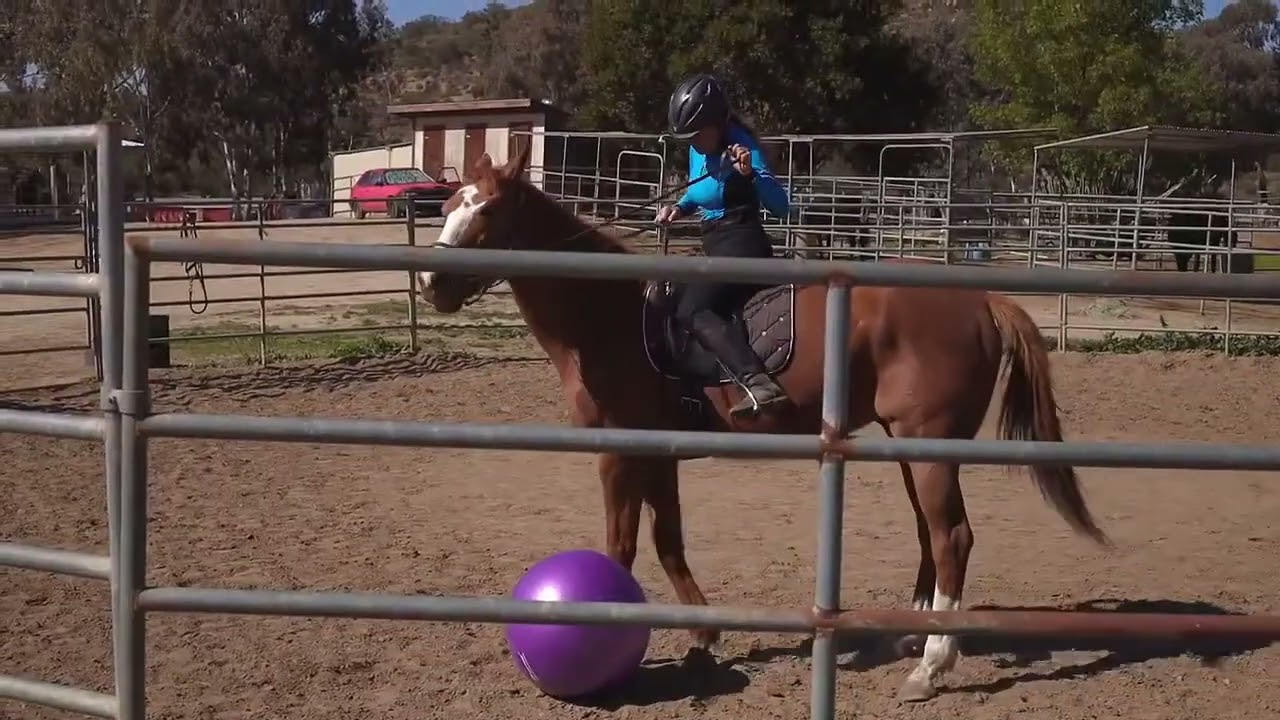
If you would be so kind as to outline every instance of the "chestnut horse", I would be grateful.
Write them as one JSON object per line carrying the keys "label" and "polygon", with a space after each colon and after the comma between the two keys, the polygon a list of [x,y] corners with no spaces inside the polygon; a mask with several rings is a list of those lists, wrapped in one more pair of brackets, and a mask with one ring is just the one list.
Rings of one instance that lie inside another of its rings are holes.
{"label": "chestnut horse", "polygon": [[[793,401],[785,410],[752,418],[731,418],[727,411],[742,393],[667,324],[661,284],[641,281],[515,277],[507,281],[524,320],[554,366],[575,425],[594,428],[683,428],[780,433],[820,433],[823,376],[825,287],[807,286],[762,289],[742,316],[755,345]],[[984,291],[857,287],[850,292],[852,325],[847,355],[851,374],[850,429],[877,423],[891,436],[914,438],[972,438],[979,432],[1007,355],[1009,372],[999,423],[1004,438],[1058,441],[1062,439],[1045,344],[1032,318],[1009,298]],[[502,168],[483,155],[471,179],[444,205],[445,222],[437,247],[616,253],[633,252],[621,241],[589,225],[524,179],[530,153],[527,147]],[[630,569],[634,563],[642,505],[650,507],[653,542],[661,564],[682,604],[707,604],[686,560],[678,488],[678,458],[601,454],[597,465],[605,499],[607,554]],[[906,492],[915,513],[921,555],[912,599],[918,610],[959,609],[973,537],[962,497],[958,464],[914,462],[900,464]],[[1074,530],[1101,543],[1108,542],[1089,514],[1072,467],[1044,466],[1030,469],[1040,493]],[[959,651],[955,637],[930,635],[920,649],[920,638],[900,639],[896,651],[923,655],[898,694],[904,701],[933,698],[938,678],[955,664]],[[421,296],[439,313],[455,313],[490,287],[495,279],[426,272],[418,276]],[[708,649],[720,639],[717,630],[695,630],[696,647]]]}

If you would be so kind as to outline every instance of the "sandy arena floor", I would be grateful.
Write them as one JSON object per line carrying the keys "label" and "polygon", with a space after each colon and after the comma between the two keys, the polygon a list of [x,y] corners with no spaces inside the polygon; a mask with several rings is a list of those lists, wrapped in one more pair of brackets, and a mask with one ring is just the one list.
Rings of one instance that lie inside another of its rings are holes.
{"label": "sandy arena floor", "polygon": [[[527,565],[551,552],[577,546],[602,547],[603,522],[591,455],[267,445],[166,441],[152,447],[151,582],[164,584],[484,594],[504,594]],[[735,632],[726,636],[727,663],[709,674],[691,675],[673,662],[688,646],[684,632],[656,631],[644,672],[610,707],[579,707],[541,697],[515,670],[496,626],[155,614],[149,622],[149,717],[383,720],[434,718],[804,718],[808,713],[807,658],[800,638]],[[1091,605],[1121,610],[1280,612],[1280,576],[1275,572],[1280,494],[1267,474],[1083,470],[1090,503],[1119,546],[1109,554],[1071,536],[1022,475],[1006,476],[1000,468],[972,467],[963,475],[977,539],[966,597],[968,606],[1072,608]],[[1223,657],[1207,664],[1185,645],[1143,646],[1083,641],[1077,645],[970,641],[944,695],[923,706],[901,707],[892,699],[911,662],[839,673],[842,718],[1255,719],[1280,713],[1279,648],[1242,645],[1216,649]],[[532,390],[554,378],[544,362],[434,372],[424,362],[392,361],[166,375],[157,380],[159,409],[451,420],[562,422],[560,398]],[[1280,361],[1184,355],[1102,357],[1055,355],[1055,376],[1069,434],[1077,438],[1273,442],[1280,431],[1275,384]],[[811,463],[700,461],[687,464],[683,489],[691,563],[714,603],[807,607],[812,594],[816,468]],[[106,589],[96,583],[0,569],[0,670],[111,690]],[[94,445],[4,435],[0,437],[0,536],[70,548],[105,547],[102,457]],[[907,603],[918,554],[909,507],[894,465],[854,466],[847,496],[845,598],[852,608]],[[82,385],[7,399],[89,409],[96,398],[92,386]],[[645,539],[636,572],[655,601],[673,597]],[[0,719],[63,717],[0,700]]]}

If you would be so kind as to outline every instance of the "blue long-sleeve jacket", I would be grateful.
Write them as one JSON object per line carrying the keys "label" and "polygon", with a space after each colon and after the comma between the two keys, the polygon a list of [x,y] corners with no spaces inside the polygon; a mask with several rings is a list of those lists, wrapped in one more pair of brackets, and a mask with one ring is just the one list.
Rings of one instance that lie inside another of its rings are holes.
{"label": "blue long-sleeve jacket", "polygon": [[[690,145],[689,152],[689,178],[694,179],[711,170],[711,175],[689,187],[677,204],[681,211],[687,215],[701,209],[702,219],[711,220],[724,215],[724,192],[725,178],[736,171],[731,163],[720,153],[709,158]],[[727,137],[727,145],[739,144],[751,149],[751,160],[755,173],[753,184],[760,203],[768,212],[776,217],[785,217],[789,211],[789,198],[786,190],[768,168],[758,143],[752,136],[737,124],[729,123]]]}

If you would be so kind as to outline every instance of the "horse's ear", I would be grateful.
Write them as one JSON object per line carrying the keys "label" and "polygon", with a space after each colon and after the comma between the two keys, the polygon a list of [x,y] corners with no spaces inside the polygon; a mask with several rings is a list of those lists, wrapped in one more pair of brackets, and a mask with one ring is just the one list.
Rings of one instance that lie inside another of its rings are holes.
{"label": "horse's ear", "polygon": [[494,168],[491,156],[485,151],[476,162],[473,173],[478,180],[489,175],[493,172]]}
{"label": "horse's ear", "polygon": [[507,179],[515,179],[523,176],[527,169],[530,160],[532,143],[522,143],[519,151],[515,157],[509,159],[505,166],[499,171],[502,176]]}

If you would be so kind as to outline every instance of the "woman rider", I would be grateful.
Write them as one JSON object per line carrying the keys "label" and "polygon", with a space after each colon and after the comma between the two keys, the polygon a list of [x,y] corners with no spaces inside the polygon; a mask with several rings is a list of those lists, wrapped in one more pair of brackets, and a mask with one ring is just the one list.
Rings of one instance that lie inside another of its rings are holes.
{"label": "woman rider", "polygon": [[[672,135],[692,142],[689,154],[689,177],[709,176],[690,186],[678,203],[659,209],[656,222],[665,225],[701,209],[702,250],[706,256],[771,257],[774,253],[760,218],[761,204],[774,216],[785,216],[789,210],[788,194],[767,168],[755,137],[731,110],[726,92],[715,78],[701,73],[681,82],[670,97],[668,115]],[[676,320],[732,374],[736,382],[746,390],[746,396],[730,409],[733,417],[783,406],[788,400],[784,391],[768,374],[743,331],[736,329],[731,319],[760,288],[750,285],[714,281],[687,284],[680,295],[675,314]]]}

